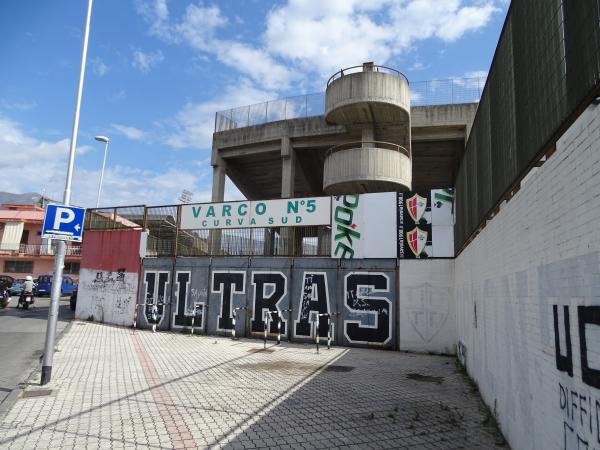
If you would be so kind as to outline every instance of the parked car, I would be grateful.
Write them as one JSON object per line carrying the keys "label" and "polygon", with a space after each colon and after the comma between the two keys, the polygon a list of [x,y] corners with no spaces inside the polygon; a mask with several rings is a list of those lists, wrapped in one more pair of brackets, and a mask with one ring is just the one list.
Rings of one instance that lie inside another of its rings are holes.
{"label": "parked car", "polygon": [[[52,275],[41,275],[37,277],[37,285],[35,289],[35,295],[39,296],[50,295],[52,287]],[[71,277],[67,276],[63,276],[63,279],[61,287],[61,296],[71,295],[76,285],[75,281]]]}
{"label": "parked car", "polygon": [[76,285],[70,297],[70,308],[73,312],[74,311],[76,310],[77,296],[78,290],[78,286]]}
{"label": "parked car", "polygon": [[15,279],[12,285],[9,289],[9,294],[12,296],[16,295],[20,295],[22,290],[22,287],[23,283],[27,280],[24,278],[18,278],[20,279]]}
{"label": "parked car", "polygon": [[2,292],[6,286],[10,289],[11,286],[14,281],[14,278],[10,276],[6,275],[0,275],[0,292]]}

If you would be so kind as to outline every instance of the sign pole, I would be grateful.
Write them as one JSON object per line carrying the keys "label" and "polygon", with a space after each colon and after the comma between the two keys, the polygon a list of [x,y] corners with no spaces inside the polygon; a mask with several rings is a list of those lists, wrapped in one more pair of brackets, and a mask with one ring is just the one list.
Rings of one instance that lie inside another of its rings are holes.
{"label": "sign pole", "polygon": [[[50,306],[49,306],[45,345],[42,364],[41,385],[45,385],[51,381],[52,365],[53,357],[59,306],[59,300],[61,292],[63,271],[66,248],[66,242],[59,239],[55,261]],[[63,200],[64,205],[70,205],[72,178],[79,122],[80,109],[86,62],[90,23],[92,6],[92,0],[88,0],[88,4],[85,28],[83,39],[83,44],[75,112],[70,147],[65,188]]]}

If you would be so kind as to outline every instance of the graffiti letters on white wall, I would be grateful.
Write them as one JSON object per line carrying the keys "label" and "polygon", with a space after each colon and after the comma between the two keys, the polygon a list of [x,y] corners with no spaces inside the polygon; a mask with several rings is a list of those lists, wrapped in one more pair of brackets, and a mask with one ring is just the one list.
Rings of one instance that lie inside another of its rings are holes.
{"label": "graffiti letters on white wall", "polygon": [[[596,338],[600,330],[600,306],[579,306],[572,308],[566,305],[552,305],[553,317],[556,369],[568,375],[572,382],[559,382],[558,389],[559,405],[564,417],[564,449],[577,449],[582,448],[589,449],[600,448],[600,396],[597,390],[600,389],[600,368],[597,364],[598,360],[597,351],[589,344],[597,341],[593,338],[588,338],[592,333]],[[574,346],[578,346],[580,374],[574,371],[573,351]],[[571,316],[572,309],[576,314],[576,325],[577,335],[572,337]],[[580,381],[584,384],[580,387],[576,387],[575,383]],[[595,358],[594,365],[589,359]]]}
{"label": "graffiti letters on white wall", "polygon": [[78,291],[76,314],[76,318],[87,320],[91,318],[96,321],[118,325],[130,325],[134,314],[138,283],[138,273],[126,272],[122,269],[115,272],[89,269],[81,269]]}

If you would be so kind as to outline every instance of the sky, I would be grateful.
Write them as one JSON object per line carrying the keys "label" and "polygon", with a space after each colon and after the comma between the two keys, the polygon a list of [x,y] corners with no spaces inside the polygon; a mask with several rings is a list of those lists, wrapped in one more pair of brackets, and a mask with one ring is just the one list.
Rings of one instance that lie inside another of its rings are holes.
{"label": "sky", "polygon": [[[212,178],[210,153],[215,111],[286,97],[324,91],[327,79],[337,70],[370,61],[402,70],[411,82],[461,77],[486,76],[508,8],[508,0],[297,0],[275,1],[251,0],[194,1],[182,0],[95,0],[93,6],[72,192],[72,203],[88,207],[95,206],[104,148],[93,136],[106,135],[110,140],[100,206],[174,204],[184,189],[193,192],[193,201],[210,201]],[[16,193],[37,192],[61,201],[63,194],[79,71],[87,1],[2,0],[0,10],[0,190]],[[240,192],[230,182],[226,186],[226,199],[240,198]]]}

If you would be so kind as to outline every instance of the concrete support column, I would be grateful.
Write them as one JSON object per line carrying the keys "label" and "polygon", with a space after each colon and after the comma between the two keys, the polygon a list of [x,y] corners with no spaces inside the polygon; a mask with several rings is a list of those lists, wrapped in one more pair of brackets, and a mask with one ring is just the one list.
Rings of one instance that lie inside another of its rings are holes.
{"label": "concrete support column", "polygon": [[216,164],[213,164],[213,172],[212,195],[212,202],[222,202],[224,199],[224,192],[226,176],[226,162],[223,158],[219,158]]}
{"label": "concrete support column", "polygon": [[[218,158],[213,165],[212,202],[222,202],[224,199],[224,194],[226,175],[226,161],[221,158]],[[209,234],[209,240],[211,247],[211,255],[217,255],[221,254],[221,235],[223,233],[219,230],[211,230]]]}
{"label": "concrete support column", "polygon": [[[282,181],[281,188],[281,198],[287,198],[294,197],[295,189],[295,152],[291,143],[289,136],[284,136],[281,140]],[[283,227],[280,229],[279,254],[282,255],[289,255],[294,248],[294,227]]]}
{"label": "concrete support column", "polygon": [[291,143],[289,136],[284,136],[281,140],[281,151],[282,173],[281,198],[294,197],[295,179],[295,151]]}

